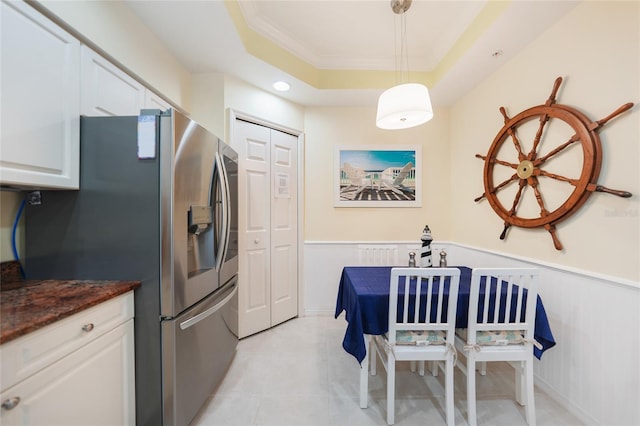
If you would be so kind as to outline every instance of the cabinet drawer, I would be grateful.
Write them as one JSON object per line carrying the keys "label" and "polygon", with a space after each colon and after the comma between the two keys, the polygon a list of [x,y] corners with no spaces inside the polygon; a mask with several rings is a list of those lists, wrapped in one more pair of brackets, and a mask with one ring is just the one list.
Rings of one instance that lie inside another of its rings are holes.
{"label": "cabinet drawer", "polygon": [[25,379],[72,352],[92,341],[134,316],[133,292],[129,292],[52,324],[14,340],[0,346],[0,358],[2,362],[0,387],[4,390]]}

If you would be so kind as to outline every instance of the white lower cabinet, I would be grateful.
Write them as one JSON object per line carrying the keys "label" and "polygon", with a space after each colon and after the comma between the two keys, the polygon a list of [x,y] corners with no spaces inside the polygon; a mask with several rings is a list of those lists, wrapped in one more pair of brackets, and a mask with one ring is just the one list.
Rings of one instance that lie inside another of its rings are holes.
{"label": "white lower cabinet", "polygon": [[[19,425],[45,426],[50,425],[80,426],[135,425],[134,337],[132,293],[124,297],[92,308],[93,314],[81,313],[61,321],[68,324],[54,324],[37,331],[42,335],[35,339],[28,335],[2,346],[2,369],[9,369],[36,372],[1,392],[0,424],[4,426]],[[55,350],[41,351],[42,347],[51,347],[52,339],[48,334],[61,338],[70,325],[77,325],[75,336],[70,336],[69,342],[54,343]],[[123,322],[113,328],[113,320],[124,312],[130,312]],[[56,360],[46,365],[41,364],[41,359],[52,360],[52,354]],[[101,334],[95,337],[88,336],[94,331]],[[51,333],[47,333],[47,327],[54,327]],[[75,342],[80,341],[81,346],[77,348]],[[18,341],[25,337],[31,337],[24,341]]]}

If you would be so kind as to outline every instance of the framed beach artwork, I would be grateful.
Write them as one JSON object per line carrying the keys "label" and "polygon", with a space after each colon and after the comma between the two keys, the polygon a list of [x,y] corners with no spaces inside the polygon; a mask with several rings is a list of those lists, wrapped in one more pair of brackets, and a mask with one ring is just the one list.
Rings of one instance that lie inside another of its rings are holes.
{"label": "framed beach artwork", "polygon": [[337,146],[335,150],[334,183],[334,207],[421,207],[421,151],[419,146]]}

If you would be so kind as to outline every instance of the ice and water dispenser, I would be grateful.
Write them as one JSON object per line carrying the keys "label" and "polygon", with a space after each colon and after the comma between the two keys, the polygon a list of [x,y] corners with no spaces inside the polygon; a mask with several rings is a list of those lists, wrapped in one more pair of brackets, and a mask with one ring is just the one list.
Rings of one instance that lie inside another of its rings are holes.
{"label": "ice and water dispenser", "polygon": [[213,210],[211,206],[191,206],[188,213],[188,278],[210,269],[215,268],[214,239]]}

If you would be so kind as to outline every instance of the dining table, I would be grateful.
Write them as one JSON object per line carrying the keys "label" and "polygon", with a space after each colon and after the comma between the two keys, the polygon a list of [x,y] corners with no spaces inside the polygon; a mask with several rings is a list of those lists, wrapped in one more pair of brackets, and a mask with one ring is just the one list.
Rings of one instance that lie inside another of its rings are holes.
{"label": "dining table", "polygon": [[[390,278],[392,266],[345,266],[342,272],[338,292],[335,313],[335,319],[344,311],[346,320],[348,324],[344,337],[342,345],[345,350],[356,358],[360,364],[366,358],[369,336],[374,335],[382,335],[388,331],[389,313],[389,298]],[[534,355],[539,359],[545,351],[556,345],[542,301],[538,293],[536,304],[536,311],[534,331],[534,339],[539,343],[541,347],[533,346]],[[454,266],[460,270],[460,278],[456,314],[456,328],[466,328],[468,323],[468,310],[472,269],[465,266]]]}

